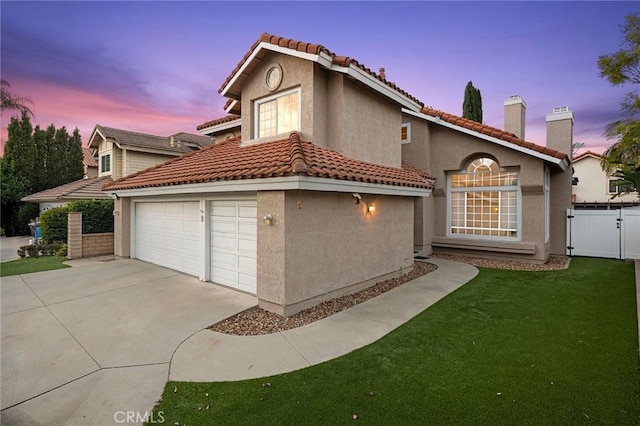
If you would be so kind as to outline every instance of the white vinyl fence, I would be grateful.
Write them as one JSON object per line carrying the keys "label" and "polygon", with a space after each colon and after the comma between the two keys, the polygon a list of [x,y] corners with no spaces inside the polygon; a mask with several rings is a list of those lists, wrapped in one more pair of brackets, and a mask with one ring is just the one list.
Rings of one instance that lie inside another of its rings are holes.
{"label": "white vinyl fence", "polygon": [[624,259],[640,259],[640,208],[628,208],[615,210],[577,210],[571,209],[567,210],[567,254],[571,256],[582,256]]}

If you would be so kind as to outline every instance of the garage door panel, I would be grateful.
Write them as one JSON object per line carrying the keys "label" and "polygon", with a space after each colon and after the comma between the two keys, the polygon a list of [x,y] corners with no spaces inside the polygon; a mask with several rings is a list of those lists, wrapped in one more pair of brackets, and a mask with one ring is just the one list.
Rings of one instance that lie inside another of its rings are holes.
{"label": "garage door panel", "polygon": [[257,216],[257,206],[247,205],[240,205],[239,208],[238,216],[242,218],[254,218],[254,220]]}
{"label": "garage door panel", "polygon": [[136,203],[135,258],[170,268],[193,275],[198,275],[201,262],[199,244],[199,202],[162,202],[152,203]]}
{"label": "garage door panel", "polygon": [[234,251],[237,251],[238,247],[238,240],[232,236],[222,235],[212,235],[211,240],[213,250],[214,249],[222,249]]}
{"label": "garage door panel", "polygon": [[239,202],[227,201],[213,201],[211,207],[211,276],[213,281],[255,294],[256,290],[257,212],[257,201],[243,201]]}
{"label": "garage door panel", "polygon": [[214,204],[213,203],[211,208],[212,216],[219,217],[237,217],[237,209],[236,205],[225,205],[221,202]]}

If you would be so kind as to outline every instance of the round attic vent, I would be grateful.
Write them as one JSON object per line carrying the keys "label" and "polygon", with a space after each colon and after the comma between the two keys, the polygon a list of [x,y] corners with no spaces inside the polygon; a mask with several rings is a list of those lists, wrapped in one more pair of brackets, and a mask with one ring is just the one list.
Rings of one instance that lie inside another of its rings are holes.
{"label": "round attic vent", "polygon": [[265,82],[266,86],[269,91],[273,91],[277,89],[280,85],[282,81],[282,69],[279,64],[272,64],[267,70],[265,77]]}

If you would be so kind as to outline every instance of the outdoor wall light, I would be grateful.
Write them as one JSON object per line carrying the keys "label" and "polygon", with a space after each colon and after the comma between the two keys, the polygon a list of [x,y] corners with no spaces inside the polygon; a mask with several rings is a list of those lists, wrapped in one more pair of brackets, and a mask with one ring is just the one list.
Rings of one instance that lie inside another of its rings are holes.
{"label": "outdoor wall light", "polygon": [[359,204],[361,199],[362,199],[361,195],[358,193],[353,193],[352,195],[354,199],[355,197],[356,202],[354,203],[357,205]]}
{"label": "outdoor wall light", "polygon": [[273,220],[273,218],[272,214],[268,214],[262,217],[262,223],[266,225],[271,225]]}
{"label": "outdoor wall light", "polygon": [[375,212],[375,206],[371,203],[367,205],[367,210],[370,214],[371,213]]}

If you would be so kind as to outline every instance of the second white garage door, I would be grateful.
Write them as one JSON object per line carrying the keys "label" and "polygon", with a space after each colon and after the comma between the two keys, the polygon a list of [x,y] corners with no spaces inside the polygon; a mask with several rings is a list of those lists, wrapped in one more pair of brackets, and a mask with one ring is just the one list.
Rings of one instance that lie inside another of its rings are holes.
{"label": "second white garage door", "polygon": [[147,202],[143,203],[136,203],[135,234],[135,258],[180,271],[197,277],[201,262],[199,251],[200,244],[199,227],[200,220],[199,207],[199,202]]}
{"label": "second white garage door", "polygon": [[257,226],[257,201],[211,201],[211,281],[254,294],[256,293]]}

